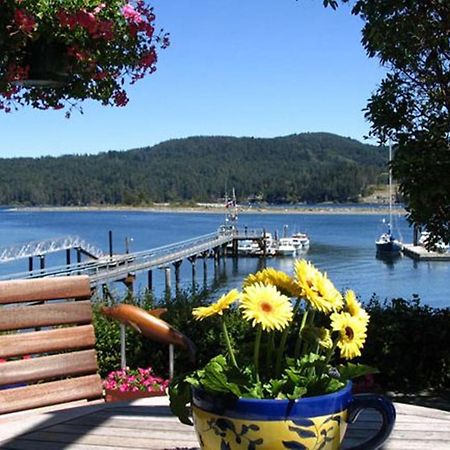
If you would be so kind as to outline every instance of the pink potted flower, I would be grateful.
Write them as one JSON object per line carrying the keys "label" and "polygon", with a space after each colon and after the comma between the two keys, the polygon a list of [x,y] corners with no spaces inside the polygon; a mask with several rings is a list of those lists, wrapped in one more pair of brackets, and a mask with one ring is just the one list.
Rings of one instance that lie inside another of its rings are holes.
{"label": "pink potted flower", "polygon": [[167,390],[170,380],[159,377],[155,375],[151,367],[145,368],[132,369],[128,368],[110,372],[104,381],[104,385],[107,402],[118,401],[132,400],[137,398],[166,395]]}

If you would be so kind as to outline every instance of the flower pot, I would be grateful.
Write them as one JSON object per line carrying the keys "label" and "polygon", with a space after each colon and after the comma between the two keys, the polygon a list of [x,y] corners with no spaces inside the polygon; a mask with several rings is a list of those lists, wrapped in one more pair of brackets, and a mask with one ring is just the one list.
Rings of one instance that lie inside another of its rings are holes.
{"label": "flower pot", "polygon": [[118,390],[112,389],[105,389],[105,398],[106,402],[125,401],[131,401],[143,398],[161,396],[165,396],[167,392],[143,391],[127,391],[123,392]]}
{"label": "flower pot", "polygon": [[351,392],[351,382],[343,389],[331,394],[299,399],[294,401],[267,399],[262,400],[213,396],[203,391],[193,390],[193,416],[195,429],[202,449],[207,450],[225,449],[230,450],[274,450],[297,449],[338,450],[342,441],[348,424],[353,421],[362,409],[373,408],[380,412],[383,419],[381,429],[368,441],[353,449],[368,450],[378,448],[388,437],[392,430],[395,420],[395,410],[389,399],[378,395],[367,394],[354,396]]}
{"label": "flower pot", "polygon": [[69,76],[67,72],[68,62],[67,47],[61,44],[54,42],[49,42],[39,38],[38,40],[29,44],[26,49],[26,53],[24,59],[24,65],[29,67],[29,72],[28,79],[15,82],[25,87],[56,87],[61,86],[67,83]]}

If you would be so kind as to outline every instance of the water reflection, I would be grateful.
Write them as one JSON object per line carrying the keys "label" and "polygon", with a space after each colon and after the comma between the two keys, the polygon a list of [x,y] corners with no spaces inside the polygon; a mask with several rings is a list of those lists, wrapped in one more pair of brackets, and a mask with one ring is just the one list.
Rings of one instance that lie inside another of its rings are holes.
{"label": "water reflection", "polygon": [[383,262],[388,268],[393,269],[395,264],[400,261],[403,257],[403,254],[399,253],[395,254],[383,253],[376,253],[376,259]]}

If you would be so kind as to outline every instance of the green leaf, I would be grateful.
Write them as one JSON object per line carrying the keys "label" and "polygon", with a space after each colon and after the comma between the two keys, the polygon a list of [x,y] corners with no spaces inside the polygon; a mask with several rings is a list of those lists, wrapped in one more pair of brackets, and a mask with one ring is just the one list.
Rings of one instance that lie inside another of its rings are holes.
{"label": "green leaf", "polygon": [[294,390],[293,390],[292,394],[287,394],[287,398],[290,400],[294,400],[300,398],[306,394],[307,392],[307,388],[304,386],[295,386]]}
{"label": "green leaf", "polygon": [[219,355],[211,360],[204,368],[204,375],[201,381],[204,388],[208,391],[223,393],[231,393],[237,396],[241,396],[241,388],[235,383],[230,383],[225,372],[228,363],[223,355]]}
{"label": "green leaf", "polygon": [[170,384],[169,388],[170,404],[170,408],[173,414],[178,417],[181,422],[188,425],[194,425],[190,419],[189,414],[189,410],[187,405],[191,403],[191,385],[184,380],[179,381],[175,381]]}
{"label": "green leaf", "polygon": [[337,368],[340,374],[341,380],[347,380],[355,378],[366,375],[377,373],[380,372],[375,368],[370,366],[359,364],[348,363],[344,365],[339,365]]}

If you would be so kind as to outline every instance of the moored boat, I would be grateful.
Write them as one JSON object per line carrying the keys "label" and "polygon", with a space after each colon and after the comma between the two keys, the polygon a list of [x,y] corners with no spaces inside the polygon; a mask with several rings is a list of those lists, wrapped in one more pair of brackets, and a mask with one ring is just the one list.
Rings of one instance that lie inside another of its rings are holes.
{"label": "moored boat", "polygon": [[300,251],[309,248],[310,244],[310,240],[307,234],[298,232],[299,233],[294,233],[292,236],[293,245]]}
{"label": "moored boat", "polygon": [[376,242],[376,246],[377,254],[388,255],[395,255],[401,252],[403,247],[400,241],[396,240],[388,228],[388,232],[382,234]]}
{"label": "moored boat", "polygon": [[298,247],[294,246],[294,242],[292,238],[285,237],[278,240],[278,244],[276,250],[277,255],[284,256],[295,256],[297,252]]}
{"label": "moored boat", "polygon": [[389,190],[388,194],[389,198],[389,219],[387,223],[387,231],[382,234],[375,242],[376,246],[376,250],[378,255],[388,256],[392,256],[397,255],[402,251],[403,247],[402,243],[393,236],[392,229],[392,173],[390,165],[392,158],[392,144],[390,140],[389,143]]}

